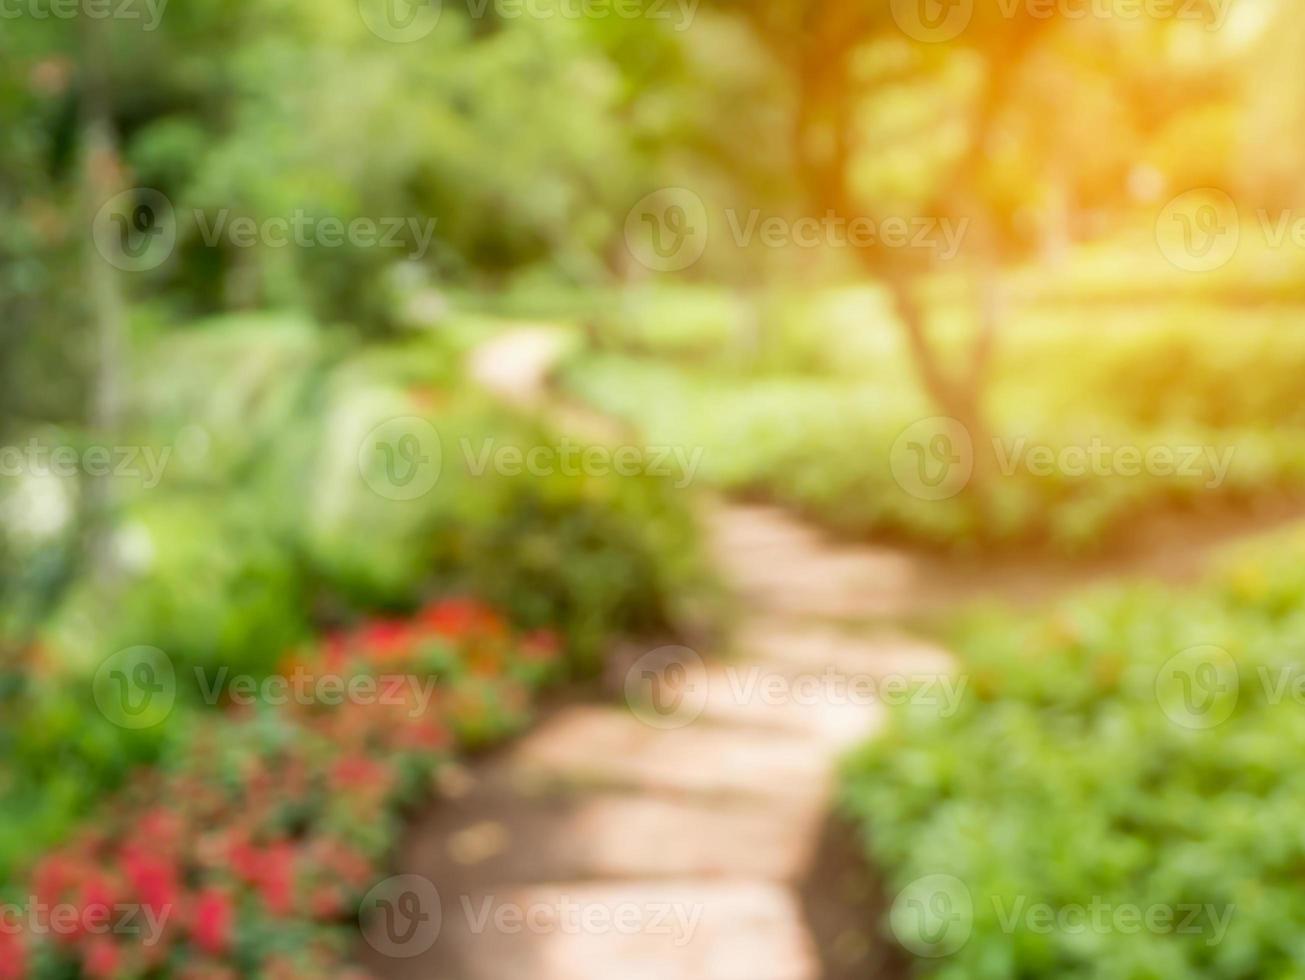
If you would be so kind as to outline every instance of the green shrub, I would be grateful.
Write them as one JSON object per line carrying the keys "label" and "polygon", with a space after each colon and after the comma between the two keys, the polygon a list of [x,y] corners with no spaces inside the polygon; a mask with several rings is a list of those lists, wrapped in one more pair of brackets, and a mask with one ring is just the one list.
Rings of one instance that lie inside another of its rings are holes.
{"label": "green shrub", "polygon": [[[892,536],[954,550],[1031,547],[1075,555],[1109,548],[1155,514],[1298,494],[1305,485],[1305,445],[1295,390],[1305,351],[1283,314],[1241,315],[1234,326],[1207,309],[1203,319],[1184,319],[1173,311],[1115,310],[1104,324],[1078,310],[1030,311],[1003,325],[986,400],[992,434],[1001,444],[973,447],[989,460],[980,508],[974,494],[923,500],[895,479],[892,464],[900,436],[913,424],[941,413],[923,394],[895,326],[870,291],[842,290],[766,309],[769,324],[746,368],[717,351],[696,360],[662,348],[618,354],[600,351],[573,360],[563,376],[569,389],[587,402],[632,424],[647,440],[703,450],[703,475],[722,490],[777,501],[842,534]],[[1107,468],[1032,470],[1019,447],[1052,450],[1169,451],[1175,471]],[[936,325],[947,355],[962,355],[965,325],[956,310],[943,310]],[[1228,468],[1218,475],[1207,452]]]}
{"label": "green shrub", "polygon": [[[892,710],[888,732],[849,760],[844,800],[848,813],[863,823],[866,846],[894,896],[931,874],[953,876],[968,890],[974,913],[953,922],[958,930],[939,958],[920,961],[921,972],[940,977],[1283,977],[1297,974],[1305,910],[1299,887],[1305,844],[1298,828],[1305,811],[1305,777],[1296,761],[1305,747],[1305,703],[1291,695],[1291,683],[1305,676],[1305,540],[1298,535],[1288,545],[1244,554],[1208,586],[1186,594],[1134,586],[1070,602],[1035,620],[999,611],[977,614],[958,629],[959,674],[969,685],[958,712],[949,718],[921,705]],[[1190,930],[1115,927],[1107,913],[1104,929],[1069,918],[1047,926],[1012,913],[1019,907],[1090,908],[1094,901],[1109,908],[1203,908]],[[898,937],[915,943],[909,910],[897,909]]]}
{"label": "green shrub", "polygon": [[304,636],[308,623],[308,603],[298,567],[286,542],[271,533],[260,515],[257,500],[231,494],[165,492],[144,497],[122,514],[111,539],[117,578],[110,584],[84,579],[75,585],[42,631],[42,646],[73,676],[88,677],[105,657],[123,648],[142,645],[158,647],[184,667],[227,668],[259,674],[271,668],[276,658]]}
{"label": "green shrub", "polygon": [[[566,438],[472,393],[403,389],[382,376],[349,368],[331,379],[316,442],[315,464],[293,495],[299,503],[298,531],[306,562],[319,583],[353,606],[408,607],[430,591],[467,590],[496,602],[524,625],[556,625],[587,660],[597,656],[603,642],[619,632],[670,632],[689,614],[685,599],[705,581],[687,500],[665,480],[650,476],[626,477],[569,471],[558,463],[540,474],[499,472],[489,457],[511,448],[523,455],[533,447],[561,448]],[[416,499],[394,499],[384,491],[385,474],[379,457],[361,466],[359,455],[371,431],[401,418],[396,434],[419,433],[438,462],[438,479]]]}

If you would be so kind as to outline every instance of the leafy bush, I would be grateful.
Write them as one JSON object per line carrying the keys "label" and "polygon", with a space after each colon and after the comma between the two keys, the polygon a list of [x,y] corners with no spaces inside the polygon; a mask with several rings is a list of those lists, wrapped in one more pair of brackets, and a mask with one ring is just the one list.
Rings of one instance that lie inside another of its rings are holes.
{"label": "leafy bush", "polygon": [[[704,578],[691,514],[668,480],[577,475],[509,476],[468,466],[462,447],[556,445],[559,437],[457,386],[457,364],[436,340],[356,351],[333,349],[302,320],[228,318],[175,336],[143,360],[154,383],[143,386],[134,414],[145,444],[175,451],[158,486],[114,484],[111,544],[115,573],[110,583],[92,575],[49,586],[56,603],[30,646],[21,631],[5,626],[14,657],[0,665],[0,745],[7,763],[0,785],[0,875],[36,843],[59,841],[82,812],[134,767],[169,749],[174,728],[184,736],[199,703],[195,669],[265,675],[312,627],[352,621],[382,611],[406,615],[432,594],[475,594],[490,600],[522,628],[556,627],[565,642],[567,670],[594,670],[609,640],[621,633],[672,634],[700,615]],[[95,709],[91,681],[109,656],[137,645],[162,649],[176,665],[179,706],[165,730],[127,731],[111,724]],[[442,475],[429,492],[409,501],[377,494],[359,457],[369,430],[395,417],[425,418],[437,430],[446,455]],[[265,341],[272,370],[258,358]]]}
{"label": "leafy bush", "polygon": [[[1244,553],[1210,584],[1187,594],[1134,586],[1071,602],[1036,620],[1000,612],[977,613],[959,628],[960,673],[969,686],[958,713],[944,718],[920,705],[893,710],[888,732],[849,760],[844,803],[863,824],[867,849],[895,895],[936,874],[952,876],[968,890],[974,912],[959,921],[940,958],[920,962],[921,971],[937,977],[1116,976],[1286,977],[1297,973],[1305,911],[1297,884],[1305,850],[1298,828],[1305,805],[1305,779],[1295,761],[1305,749],[1305,705],[1291,693],[1305,671],[1305,540],[1298,536],[1286,546]],[[1052,911],[1095,903],[1111,908],[1202,909],[1196,928],[1119,928],[1056,920],[1051,927],[1011,913],[1045,903]],[[897,908],[895,933],[908,945],[917,942],[909,909]]]}
{"label": "leafy bush", "polygon": [[[0,932],[0,976],[15,977],[194,975],[223,968],[239,975],[340,975],[359,901],[375,880],[397,835],[400,807],[423,794],[434,773],[456,749],[501,737],[527,721],[533,691],[557,672],[559,645],[552,633],[515,634],[495,611],[465,599],[435,602],[412,620],[371,622],[352,632],[334,635],[284,664],[285,690],[256,703],[198,721],[185,738],[175,737],[162,767],[143,771],[67,845],[40,856],[25,883],[36,902],[27,929]],[[138,934],[89,928],[121,904],[139,905]],[[342,683],[371,694],[337,701],[323,685],[304,684],[295,678]],[[50,918],[56,905],[76,910],[74,928]]]}
{"label": "leafy bush", "polygon": [[[975,456],[989,460],[980,506],[971,492],[940,500],[921,499],[895,479],[893,465],[898,439],[912,424],[940,413],[922,393],[896,325],[872,290],[843,290],[770,305],[750,358],[728,358],[724,344],[687,355],[676,346],[677,331],[667,328],[667,343],[604,344],[568,365],[564,381],[578,397],[633,424],[648,440],[703,450],[703,474],[721,489],[781,502],[836,531],[854,535],[891,535],[939,547],[965,549],[1037,546],[1072,555],[1107,548],[1156,513],[1296,494],[1305,486],[1305,445],[1294,388],[1305,353],[1285,314],[1240,315],[1235,330],[1208,309],[1197,319],[1169,310],[1031,310],[1003,325],[986,403],[997,446],[975,446]],[[1055,467],[1044,474],[1011,457],[1023,446],[1081,453],[1099,445],[1113,451],[1202,453],[1195,469],[1184,462],[1177,472]],[[966,325],[944,306],[934,326],[962,358]],[[1216,470],[1206,453],[1228,463],[1227,472],[1210,486]],[[1254,375],[1254,386],[1237,380]]]}
{"label": "leafy bush", "polygon": [[105,655],[129,646],[156,646],[185,664],[206,667],[225,665],[233,669],[260,672],[271,667],[280,653],[306,633],[306,595],[293,555],[264,524],[255,501],[236,495],[168,493],[145,498],[122,514],[112,540],[120,580],[110,585],[85,579],[77,584],[42,632],[43,645],[70,674],[91,674]]}
{"label": "leafy bush", "polygon": [[[431,590],[468,590],[492,600],[525,624],[558,626],[575,652],[592,663],[605,639],[618,632],[670,632],[695,613],[685,602],[706,583],[688,503],[666,479],[600,474],[553,465],[538,474],[502,472],[489,461],[490,455],[516,449],[519,459],[535,446],[557,451],[565,442],[581,450],[584,446],[468,391],[407,383],[386,366],[349,362],[327,378],[319,426],[309,437],[315,461],[296,475],[287,474],[280,485],[298,487],[295,531],[315,580],[354,607],[404,607]],[[394,500],[374,488],[382,473],[360,470],[359,452],[371,431],[397,417],[426,436],[438,457],[438,478],[429,490],[414,500]]]}

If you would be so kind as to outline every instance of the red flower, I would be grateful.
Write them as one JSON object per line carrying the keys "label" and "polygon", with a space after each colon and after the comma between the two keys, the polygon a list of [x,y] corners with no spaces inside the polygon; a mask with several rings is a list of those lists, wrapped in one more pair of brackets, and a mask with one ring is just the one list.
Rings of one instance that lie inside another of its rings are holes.
{"label": "red flower", "polygon": [[339,759],[332,768],[330,778],[332,790],[338,793],[345,794],[352,790],[365,789],[373,789],[382,784],[387,776],[387,770],[383,764],[360,754],[352,754]]}
{"label": "red flower", "polygon": [[401,745],[408,748],[427,750],[441,749],[449,746],[452,740],[451,735],[447,728],[440,723],[432,720],[421,720],[404,728],[399,740]]}
{"label": "red flower", "polygon": [[230,941],[233,917],[232,904],[228,895],[222,890],[211,887],[205,889],[199,894],[196,905],[192,934],[195,943],[206,953],[217,955],[225,951]]}
{"label": "red flower", "polygon": [[20,980],[27,975],[27,952],[22,934],[6,928],[0,928],[0,980]]}
{"label": "red flower", "polygon": [[454,598],[438,601],[428,606],[421,614],[422,623],[436,634],[451,639],[464,637],[475,630],[484,613],[482,606],[470,599]]}
{"label": "red flower", "polygon": [[539,629],[526,634],[521,640],[521,655],[528,661],[545,663],[554,661],[558,656],[561,646],[560,639],[554,631],[546,629]]}
{"label": "red flower", "polygon": [[87,945],[84,957],[83,971],[86,976],[98,980],[110,980],[119,973],[122,957],[120,949],[109,936],[96,936]]}
{"label": "red flower", "polygon": [[78,928],[98,922],[104,923],[109,921],[116,900],[114,892],[107,878],[102,875],[92,873],[83,884],[78,905]]}
{"label": "red flower", "polygon": [[257,880],[261,872],[261,860],[257,849],[250,844],[247,838],[242,835],[233,840],[229,847],[227,857],[232,869],[239,878],[247,882],[252,882]]}
{"label": "red flower", "polygon": [[169,848],[181,842],[185,829],[185,822],[181,815],[164,807],[160,806],[152,809],[143,814],[138,822],[140,839],[148,842],[152,849]]}
{"label": "red flower", "polygon": [[50,906],[60,903],[67,888],[76,880],[76,870],[72,863],[66,856],[56,853],[40,861],[33,873],[33,892],[39,904],[43,906]]}
{"label": "red flower", "polygon": [[260,896],[264,904],[272,914],[280,916],[288,915],[293,909],[295,894],[295,849],[289,842],[279,842],[270,846],[263,855],[263,865],[257,885]]}
{"label": "red flower", "polygon": [[315,888],[311,894],[309,904],[312,916],[317,920],[328,921],[339,918],[345,909],[345,903],[339,885],[323,884]]}
{"label": "red flower", "polygon": [[323,657],[327,666],[332,669],[338,669],[343,666],[347,656],[349,642],[347,636],[343,632],[336,631],[327,634],[323,639],[322,647]]}
{"label": "red flower", "polygon": [[401,659],[407,656],[411,650],[414,637],[411,626],[406,622],[394,620],[378,620],[370,623],[361,631],[360,640],[367,653],[376,660],[387,661]]}
{"label": "red flower", "polygon": [[377,874],[373,864],[362,852],[335,838],[322,837],[312,843],[312,860],[327,876],[337,878],[349,888],[359,889],[371,883]]}
{"label": "red flower", "polygon": [[178,892],[177,871],[171,862],[161,857],[143,852],[138,845],[127,848],[123,858],[125,872],[140,903],[159,915],[164,914],[175,902]]}

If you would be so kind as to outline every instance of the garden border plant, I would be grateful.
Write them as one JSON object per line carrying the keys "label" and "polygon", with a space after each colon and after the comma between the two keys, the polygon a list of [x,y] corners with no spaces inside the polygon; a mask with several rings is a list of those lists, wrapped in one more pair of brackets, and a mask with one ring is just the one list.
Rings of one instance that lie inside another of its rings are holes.
{"label": "garden border plant", "polygon": [[960,712],[945,719],[926,709],[890,709],[888,730],[848,759],[843,792],[844,810],[861,826],[869,859],[882,872],[893,907],[884,935],[917,954],[921,973],[944,978],[1155,976],[1255,977],[1292,975],[1299,960],[1301,838],[1298,829],[1305,779],[1295,761],[1305,747],[1305,615],[1305,538],[1299,534],[1239,550],[1205,585],[1186,590],[1132,584],[1065,601],[1035,618],[998,610],[976,611],[956,626],[957,669],[970,679]]}
{"label": "garden border plant", "polygon": [[[426,677],[438,682],[434,701],[419,700],[412,685],[389,684],[389,699],[234,707],[195,720],[158,766],[137,770],[124,790],[103,804],[69,842],[36,860],[32,872],[7,892],[8,906],[28,910],[27,929],[14,929],[15,916],[6,915],[0,931],[0,978],[56,978],[75,970],[91,978],[161,975],[199,977],[343,975],[361,897],[378,878],[399,830],[402,810],[427,796],[441,768],[458,752],[500,739],[526,724],[535,692],[563,672],[561,641],[549,631],[516,632],[490,607],[464,598],[432,603],[411,619],[374,620],[346,633],[336,633],[287,658],[280,673],[311,672],[345,678]],[[152,929],[115,929],[110,909],[140,909]]]}

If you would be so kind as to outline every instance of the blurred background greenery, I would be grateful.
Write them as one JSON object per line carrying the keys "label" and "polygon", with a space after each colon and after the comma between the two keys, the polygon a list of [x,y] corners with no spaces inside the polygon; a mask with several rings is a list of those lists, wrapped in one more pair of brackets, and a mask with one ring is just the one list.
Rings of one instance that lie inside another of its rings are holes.
{"label": "blurred background greenery", "polygon": [[[365,616],[408,615],[433,595],[472,593],[522,628],[560,631],[571,676],[593,675],[612,636],[690,632],[712,618],[692,496],[655,477],[474,477],[451,466],[423,505],[397,508],[358,479],[361,436],[395,416],[429,419],[444,437],[527,447],[557,441],[550,418],[494,403],[464,375],[467,352],[509,326],[545,322],[567,339],[555,396],[620,422],[643,443],[703,450],[696,488],[786,505],[845,540],[888,540],[952,554],[1081,557],[1115,549],[1162,516],[1203,522],[1293,508],[1305,487],[1300,374],[1305,365],[1305,212],[1298,212],[1305,166],[1304,11],[1288,0],[1056,3],[841,0],[607,4],[245,0],[70,5],[24,0],[5,6],[0,37],[0,442],[8,453],[0,484],[0,872],[18,874],[38,851],[58,845],[135,765],[168,756],[189,726],[128,732],[95,712],[89,679],[115,650],[146,643],[187,664],[271,673],[286,650]],[[984,858],[1008,862],[990,886],[1034,892],[1186,888],[1142,867],[1138,855],[1184,864],[1175,836],[1293,839],[1256,864],[1266,892],[1232,897],[1266,917],[1215,953],[1016,942],[997,933],[946,968],[958,976],[1295,976],[1299,942],[1281,933],[1301,915],[1288,884],[1303,859],[1292,763],[1302,726],[1248,710],[1234,721],[1258,739],[1225,765],[1252,767],[1252,786],[1230,778],[1209,740],[1129,726],[1138,690],[1097,669],[1099,651],[1149,664],[1177,641],[1138,624],[1184,624],[1168,593],[1144,593],[1084,607],[1093,628],[1049,639],[1023,624],[967,623],[956,642],[996,678],[982,703],[944,726],[900,733],[901,753],[857,759],[848,795],[894,880],[931,868],[978,878],[966,828],[997,825],[1010,834]],[[993,448],[1023,441],[1046,447],[1202,448],[1232,459],[1225,474],[1005,469]],[[903,484],[901,434],[921,419],[956,419],[972,443],[973,477],[940,500]],[[1193,601],[1227,638],[1253,618],[1256,648],[1291,644],[1300,594],[1292,587],[1255,601],[1211,587]],[[1055,811],[1072,835],[1084,808],[1096,822],[1075,866],[1053,885],[1011,869],[1048,856],[1026,844]],[[32,447],[119,448],[161,462],[156,478],[33,465]],[[328,223],[393,229],[394,239],[326,242]],[[1249,878],[1245,853],[1229,850],[1209,875]],[[1074,787],[1030,803],[1048,772]],[[1098,878],[1111,847],[1137,847]],[[296,220],[314,238],[284,245]],[[857,222],[874,240],[847,242]],[[1281,806],[1247,813],[1266,794]]]}

